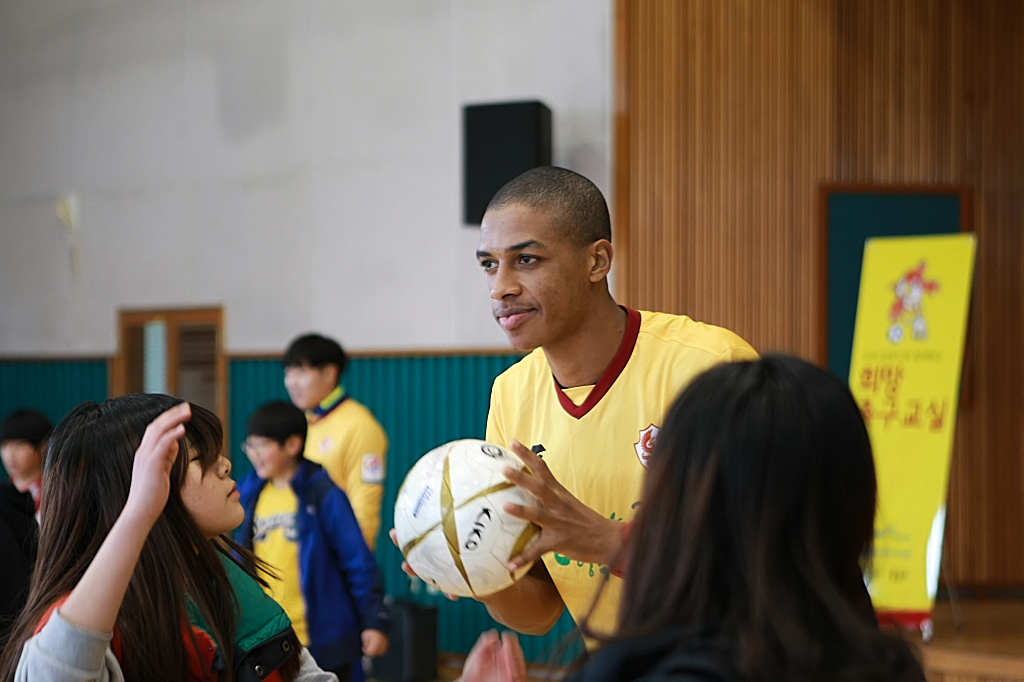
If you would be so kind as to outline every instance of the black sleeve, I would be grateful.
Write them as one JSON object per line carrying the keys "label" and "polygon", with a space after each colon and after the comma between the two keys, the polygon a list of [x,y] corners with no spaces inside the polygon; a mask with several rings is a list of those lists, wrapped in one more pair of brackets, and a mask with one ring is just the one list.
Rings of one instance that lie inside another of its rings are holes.
{"label": "black sleeve", "polygon": [[0,557],[4,557],[0,562],[0,642],[4,641],[14,620],[25,605],[35,558],[37,538],[36,524],[33,516],[23,517],[19,514],[13,517],[5,506],[0,513]]}

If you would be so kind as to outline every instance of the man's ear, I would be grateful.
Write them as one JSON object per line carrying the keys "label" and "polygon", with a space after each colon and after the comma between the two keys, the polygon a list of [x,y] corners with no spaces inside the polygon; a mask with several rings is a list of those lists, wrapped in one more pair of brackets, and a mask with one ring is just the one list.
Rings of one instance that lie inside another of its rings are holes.
{"label": "man's ear", "polygon": [[339,367],[335,364],[331,363],[323,366],[320,371],[330,378],[334,378],[332,384],[336,386],[340,383]]}
{"label": "man's ear", "polygon": [[607,240],[601,239],[592,243],[588,248],[591,261],[591,267],[589,275],[589,280],[593,283],[597,283],[606,278],[610,271],[614,253],[613,245]]}
{"label": "man's ear", "polygon": [[283,446],[287,454],[291,457],[301,456],[303,451],[304,441],[302,437],[297,434],[293,434],[287,438]]}

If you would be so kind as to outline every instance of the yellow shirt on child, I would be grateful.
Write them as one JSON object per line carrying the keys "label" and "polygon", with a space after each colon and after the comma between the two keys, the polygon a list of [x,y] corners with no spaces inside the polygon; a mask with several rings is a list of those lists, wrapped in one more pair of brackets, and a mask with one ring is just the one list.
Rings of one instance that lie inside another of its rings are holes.
{"label": "yellow shirt on child", "polygon": [[308,642],[305,606],[301,589],[299,571],[297,514],[299,501],[290,486],[277,487],[269,480],[261,492],[254,511],[253,528],[253,550],[256,556],[270,564],[278,575],[278,579],[265,575],[268,585],[264,590],[280,604],[290,619],[298,639],[306,646]]}

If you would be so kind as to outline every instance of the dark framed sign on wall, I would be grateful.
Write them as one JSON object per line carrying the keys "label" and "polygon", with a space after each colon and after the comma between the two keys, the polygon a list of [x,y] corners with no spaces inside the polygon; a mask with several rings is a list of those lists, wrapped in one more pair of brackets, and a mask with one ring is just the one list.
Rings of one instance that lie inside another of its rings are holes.
{"label": "dark framed sign on wall", "polygon": [[826,367],[844,382],[848,381],[865,240],[872,237],[947,234],[971,230],[971,193],[968,187],[956,186],[845,184],[825,184],[820,187],[819,201],[822,259],[821,287],[825,294],[822,298],[822,320],[821,357],[826,358]]}

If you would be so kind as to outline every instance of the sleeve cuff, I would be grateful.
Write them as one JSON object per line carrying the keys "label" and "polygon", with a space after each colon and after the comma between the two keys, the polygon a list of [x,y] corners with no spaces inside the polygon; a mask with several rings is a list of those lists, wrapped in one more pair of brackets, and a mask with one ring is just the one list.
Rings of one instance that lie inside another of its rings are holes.
{"label": "sleeve cuff", "polygon": [[628,544],[632,529],[633,522],[631,521],[623,525],[622,532],[622,550],[620,559],[611,569],[611,574],[619,578],[624,578],[626,559],[628,555]]}
{"label": "sleeve cuff", "polygon": [[101,668],[112,638],[112,632],[105,633],[88,630],[74,625],[64,619],[57,610],[35,638],[32,644],[41,654],[70,668],[86,671],[95,671]]}

